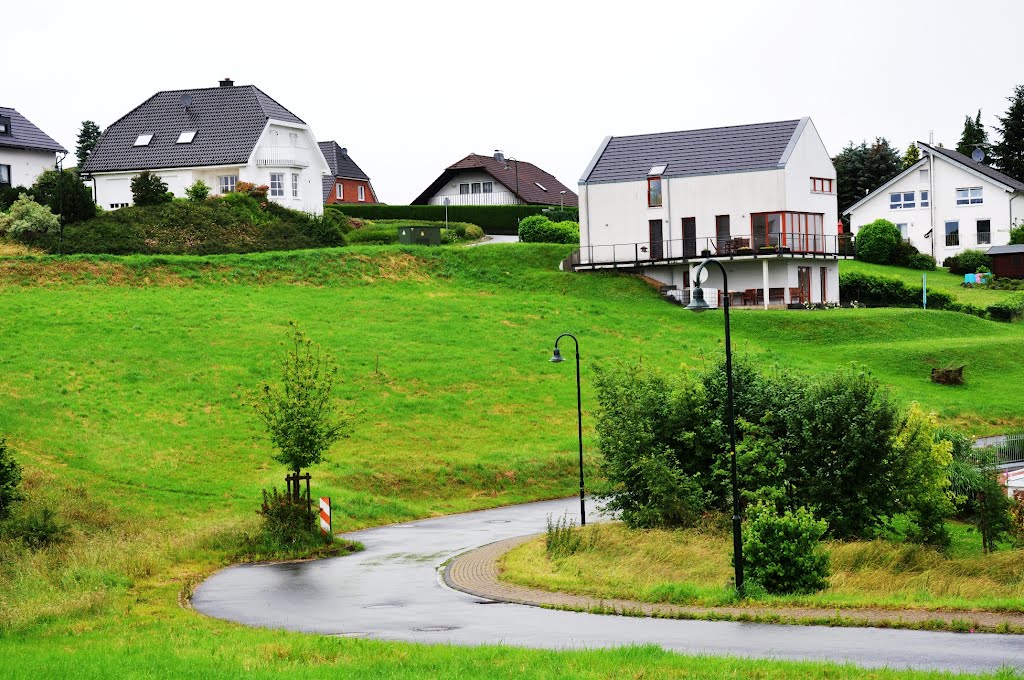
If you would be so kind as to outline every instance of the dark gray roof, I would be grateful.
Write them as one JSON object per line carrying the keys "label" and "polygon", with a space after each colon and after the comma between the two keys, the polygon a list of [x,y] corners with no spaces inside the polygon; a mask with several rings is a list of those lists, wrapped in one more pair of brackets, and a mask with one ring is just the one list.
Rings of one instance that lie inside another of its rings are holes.
{"label": "dark gray roof", "polygon": [[684,131],[615,137],[611,137],[587,175],[582,178],[583,183],[614,182],[644,180],[653,166],[667,165],[663,177],[695,176],[783,168],[787,150],[801,126],[802,120],[785,121]]}
{"label": "dark gray roof", "polygon": [[993,246],[986,251],[986,254],[990,255],[1007,254],[1024,254],[1024,245],[1002,245],[998,246]]}
{"label": "dark gray roof", "polygon": [[975,161],[971,158],[955,150],[934,146],[920,142],[916,142],[920,146],[934,152],[939,155],[943,156],[959,164],[979,172],[987,177],[1010,187],[1017,191],[1024,191],[1024,183],[1012,177],[983,164]]}
{"label": "dark gray roof", "polygon": [[[256,87],[249,85],[166,91],[158,92],[107,128],[83,167],[83,172],[107,172],[182,167],[246,164],[269,118],[303,125],[303,121]],[[192,143],[177,144],[180,132],[195,130],[196,134]],[[150,133],[154,135],[148,146],[133,146],[138,136]],[[184,94],[191,98],[188,108],[181,106]]]}
{"label": "dark gray roof", "polygon": [[341,148],[335,141],[329,141],[325,142],[317,142],[330,168],[331,173],[336,177],[342,177],[348,179],[356,179],[369,181],[369,178],[349,156],[346,149]]}
{"label": "dark gray roof", "polygon": [[16,110],[8,107],[0,107],[0,116],[11,118],[10,135],[0,135],[0,147],[33,150],[41,150],[66,153],[67,151],[58,143],[33,124]]}

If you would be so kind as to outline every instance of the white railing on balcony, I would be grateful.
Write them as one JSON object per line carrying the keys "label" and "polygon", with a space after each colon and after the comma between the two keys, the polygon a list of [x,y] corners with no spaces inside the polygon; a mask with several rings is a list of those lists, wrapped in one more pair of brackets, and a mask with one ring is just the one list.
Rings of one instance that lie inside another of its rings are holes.
{"label": "white railing on balcony", "polygon": [[284,146],[264,146],[258,149],[256,156],[256,165],[261,166],[284,167],[309,167],[309,161],[305,158],[306,150],[300,147]]}
{"label": "white railing on balcony", "polygon": [[498,192],[459,194],[432,197],[429,203],[432,205],[444,205],[444,199],[449,199],[449,205],[457,206],[474,205],[504,205],[517,204],[521,202],[515,196],[512,192],[504,191],[496,191]]}

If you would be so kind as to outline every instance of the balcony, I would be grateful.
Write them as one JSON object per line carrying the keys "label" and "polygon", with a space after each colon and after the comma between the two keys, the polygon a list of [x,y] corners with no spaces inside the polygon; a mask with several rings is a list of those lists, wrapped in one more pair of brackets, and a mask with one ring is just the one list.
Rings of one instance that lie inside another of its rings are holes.
{"label": "balcony", "polygon": [[498,191],[496,192],[457,194],[432,197],[429,202],[430,205],[444,205],[444,199],[449,199],[449,205],[456,206],[501,205],[509,205],[521,203],[512,192],[504,191]]}
{"label": "balcony", "polygon": [[783,233],[753,240],[747,237],[679,239],[606,245],[591,245],[579,249],[571,255],[569,263],[576,270],[641,267],[659,264],[680,264],[709,258],[737,260],[764,258],[815,258],[828,259],[851,258],[855,255],[854,241],[850,235],[812,235],[797,233]]}
{"label": "balcony", "polygon": [[305,157],[308,151],[302,147],[282,146],[263,146],[258,149],[256,155],[256,164],[260,167],[285,167],[302,168],[309,167],[309,162]]}

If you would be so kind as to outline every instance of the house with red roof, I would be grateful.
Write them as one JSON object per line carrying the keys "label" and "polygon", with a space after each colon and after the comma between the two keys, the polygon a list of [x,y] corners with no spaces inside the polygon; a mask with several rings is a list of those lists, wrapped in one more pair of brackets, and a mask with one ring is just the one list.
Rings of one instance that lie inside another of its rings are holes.
{"label": "house with red roof", "polygon": [[563,184],[551,174],[531,163],[504,156],[499,150],[492,157],[473,153],[449,166],[413,201],[412,205],[510,205],[521,204],[577,207],[578,201],[577,194]]}

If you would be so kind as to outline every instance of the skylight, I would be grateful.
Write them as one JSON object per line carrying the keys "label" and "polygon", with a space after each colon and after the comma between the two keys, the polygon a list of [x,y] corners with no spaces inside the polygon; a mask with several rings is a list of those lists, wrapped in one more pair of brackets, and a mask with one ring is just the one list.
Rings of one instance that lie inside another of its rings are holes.
{"label": "skylight", "polygon": [[548,190],[543,185],[538,182],[535,182],[536,187],[537,186],[543,191],[547,192]]}
{"label": "skylight", "polygon": [[648,174],[650,176],[658,176],[663,175],[667,167],[668,166],[663,164],[661,165],[656,165],[651,168]]}
{"label": "skylight", "polygon": [[134,146],[148,146],[154,136],[151,132],[146,134],[140,134],[134,142]]}
{"label": "skylight", "polygon": [[179,136],[176,143],[180,144],[184,144],[191,143],[195,137],[196,131],[182,131]]}

